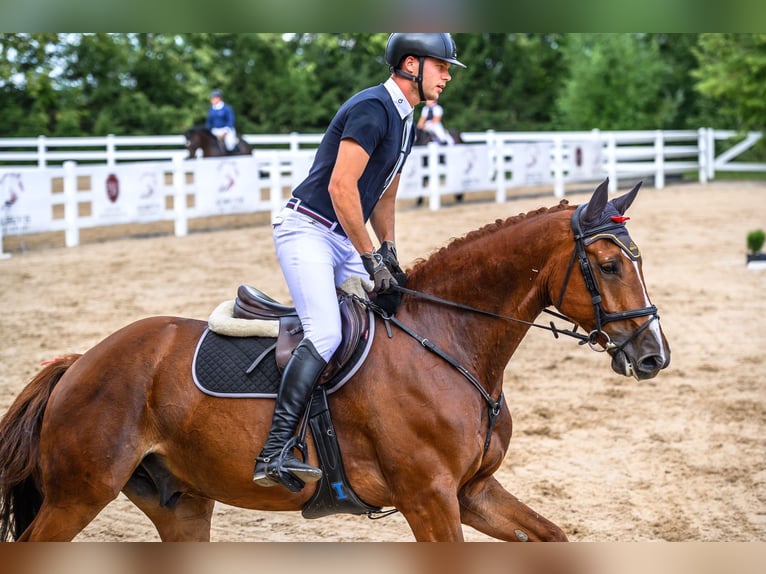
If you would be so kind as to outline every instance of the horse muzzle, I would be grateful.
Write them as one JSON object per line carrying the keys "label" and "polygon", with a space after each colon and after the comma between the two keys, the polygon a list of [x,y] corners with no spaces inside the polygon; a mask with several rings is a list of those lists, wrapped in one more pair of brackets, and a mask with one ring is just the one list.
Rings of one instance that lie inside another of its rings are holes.
{"label": "horse muzzle", "polygon": [[647,380],[655,377],[660,371],[668,366],[670,362],[670,353],[649,353],[636,358],[630,357],[627,352],[619,347],[609,352],[612,358],[611,365],[614,371],[627,377],[633,376],[637,380]]}

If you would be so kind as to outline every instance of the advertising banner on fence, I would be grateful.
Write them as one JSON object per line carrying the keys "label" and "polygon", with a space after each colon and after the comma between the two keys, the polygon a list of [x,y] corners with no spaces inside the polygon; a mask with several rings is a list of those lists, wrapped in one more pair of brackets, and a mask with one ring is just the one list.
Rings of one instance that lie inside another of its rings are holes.
{"label": "advertising banner on fence", "polygon": [[509,145],[512,154],[511,169],[512,173],[511,180],[511,185],[516,187],[540,185],[552,182],[552,162],[553,142],[532,142],[530,143],[517,143]]}
{"label": "advertising banner on fence", "polygon": [[92,216],[95,225],[156,221],[167,218],[165,211],[165,198],[164,173],[162,165],[146,163],[120,166],[119,170],[108,166],[95,167],[91,173],[92,205]]}
{"label": "advertising banner on fence", "polygon": [[195,196],[194,216],[207,216],[237,213],[246,213],[256,211],[259,203],[259,193],[253,184],[258,180],[257,166],[251,157],[238,158],[230,157],[225,159],[201,160],[195,162],[194,180]]}
{"label": "advertising banner on fence", "polygon": [[460,192],[475,191],[484,191],[492,189],[493,185],[490,179],[491,173],[487,145],[482,144],[455,147],[451,146],[446,147],[447,187],[450,191]]}
{"label": "advertising banner on fence", "polygon": [[[487,146],[483,144],[454,146],[438,146],[437,160],[439,164],[437,172],[445,177],[440,183],[440,193],[458,193],[474,191],[485,191],[493,188]],[[430,153],[427,147],[418,147],[413,149],[403,169],[400,184],[398,197],[407,198],[420,196],[428,185]]]}
{"label": "advertising banner on fence", "polygon": [[43,232],[50,231],[53,226],[53,213],[52,180],[50,174],[37,170],[27,170],[19,169],[11,171],[0,171],[0,222],[4,235],[8,235]]}
{"label": "advertising banner on fence", "polygon": [[602,143],[598,140],[588,140],[586,141],[575,141],[568,144],[570,148],[570,167],[568,175],[574,179],[588,180],[601,177],[603,173]]}

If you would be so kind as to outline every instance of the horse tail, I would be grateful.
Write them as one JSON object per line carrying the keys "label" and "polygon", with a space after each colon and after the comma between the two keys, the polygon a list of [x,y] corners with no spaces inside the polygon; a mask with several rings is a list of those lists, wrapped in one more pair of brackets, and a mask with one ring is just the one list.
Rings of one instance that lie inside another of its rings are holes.
{"label": "horse tail", "polygon": [[0,542],[8,540],[9,534],[16,541],[35,518],[41,506],[43,497],[40,487],[40,432],[44,412],[53,389],[67,370],[81,355],[74,354],[54,361],[46,365],[25,387],[10,407],[0,422]]}

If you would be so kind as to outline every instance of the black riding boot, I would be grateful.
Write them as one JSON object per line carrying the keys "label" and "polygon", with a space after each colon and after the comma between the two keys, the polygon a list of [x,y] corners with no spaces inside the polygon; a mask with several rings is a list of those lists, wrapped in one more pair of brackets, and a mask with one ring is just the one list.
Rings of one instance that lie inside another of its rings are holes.
{"label": "black riding boot", "polygon": [[260,486],[271,486],[280,483],[295,492],[300,491],[306,482],[316,482],[322,478],[322,470],[301,461],[294,455],[292,446],[284,448],[294,436],[300,419],[305,413],[313,390],[326,364],[309,340],[303,339],[295,349],[283,372],[270,431],[266,443],[256,460],[253,481]]}

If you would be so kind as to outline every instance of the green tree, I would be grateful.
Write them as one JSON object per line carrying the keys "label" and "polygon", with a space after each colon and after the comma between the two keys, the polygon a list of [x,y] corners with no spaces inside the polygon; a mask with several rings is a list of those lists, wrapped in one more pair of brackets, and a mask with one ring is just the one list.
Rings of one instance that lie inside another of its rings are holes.
{"label": "green tree", "polygon": [[[0,106],[3,110],[0,136],[140,134],[181,133],[186,127],[204,122],[212,88],[222,89],[236,113],[240,133],[322,132],[341,103],[354,92],[385,80],[389,72],[384,56],[388,33],[290,34],[264,33],[233,34],[73,33],[0,33]],[[447,126],[464,131],[527,131],[573,129],[641,129],[692,128],[702,125],[724,128],[763,129],[766,103],[766,34],[579,34],[455,33],[459,57],[469,68],[453,68],[453,79],[441,97]]]}
{"label": "green tree", "polygon": [[299,34],[290,39],[290,48],[297,58],[297,67],[300,73],[295,79],[305,85],[308,107],[301,111],[307,116],[294,118],[297,125],[308,131],[323,131],[341,104],[354,93],[360,90],[385,81],[389,73],[384,54],[388,34],[341,33],[339,34]]}
{"label": "green tree", "polygon": [[[192,117],[189,111],[189,102],[192,97],[192,88],[199,80],[191,63],[194,54],[188,50],[182,37],[150,34],[116,34],[99,33],[76,35],[62,49],[68,63],[63,79],[68,89],[65,98],[68,104],[89,111],[82,115],[79,127],[81,133],[97,135],[116,134],[151,134],[176,133],[190,125]],[[72,121],[67,121],[67,130],[72,129]]]}
{"label": "green tree", "polygon": [[55,124],[59,108],[56,90],[56,67],[60,62],[55,56],[56,47],[59,43],[59,35],[51,33],[18,34],[0,33],[0,107],[3,111],[2,132],[14,136],[35,136],[49,132]]}
{"label": "green tree", "polygon": [[698,47],[694,50],[699,66],[691,73],[697,81],[696,88],[707,99],[705,118],[708,126],[725,129],[748,130],[763,130],[766,126],[766,34],[748,34],[738,33],[714,34],[700,34]]}
{"label": "green tree", "polygon": [[701,119],[701,97],[695,86],[696,82],[692,72],[697,67],[697,62],[694,52],[699,39],[699,33],[659,33],[648,35],[648,40],[657,44],[659,56],[668,67],[669,73],[662,75],[661,97],[673,103],[674,114],[666,120],[666,126],[676,129],[695,129],[705,124]]}
{"label": "green tree", "polygon": [[555,100],[559,89],[563,63],[559,45],[565,37],[559,34],[523,34],[485,33],[481,34],[455,34],[459,59],[467,65],[467,69],[453,69],[453,80],[448,86],[440,100],[445,109],[445,124],[461,131],[480,131],[491,129],[499,131],[549,129]]}
{"label": "green tree", "polygon": [[672,67],[661,58],[656,38],[640,34],[569,34],[564,51],[568,73],[556,105],[558,129],[575,130],[603,129],[608,130],[637,130],[674,128],[673,122],[677,120],[678,98],[668,97],[667,88],[673,71]]}

